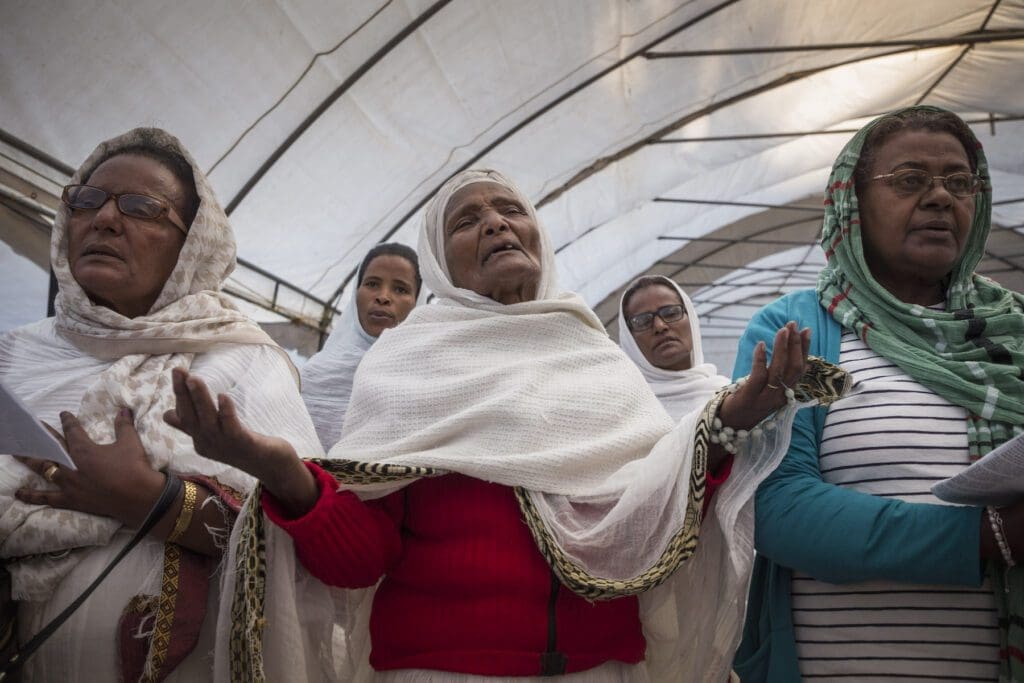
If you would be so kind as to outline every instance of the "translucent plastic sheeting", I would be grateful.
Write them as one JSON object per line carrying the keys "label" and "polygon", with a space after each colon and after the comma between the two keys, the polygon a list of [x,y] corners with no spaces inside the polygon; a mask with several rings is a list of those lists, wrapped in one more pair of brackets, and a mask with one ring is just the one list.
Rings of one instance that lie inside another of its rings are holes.
{"label": "translucent plastic sheeting", "polygon": [[[500,168],[542,204],[540,215],[554,236],[564,286],[580,291],[593,306],[680,246],[659,237],[711,233],[761,209],[653,201],[662,198],[781,204],[820,195],[832,158],[850,134],[659,144],[662,139],[855,128],[872,115],[921,100],[947,106],[966,116],[1024,116],[1024,41],[926,46],[898,42],[947,39],[984,30],[1024,30],[1024,0],[912,0],[900,3],[676,0],[585,0],[500,2],[404,0],[227,0],[217,3],[102,0],[6,3],[0,31],[0,130],[74,167],[99,141],[137,125],[160,125],[179,135],[208,171],[222,202],[230,204],[241,257],[323,300],[331,299],[373,243],[388,237],[414,245],[420,206],[444,179],[465,164]],[[998,123],[994,137],[979,123],[994,171],[997,200],[1024,197],[1024,124]],[[639,53],[822,45],[857,43],[843,48],[650,59]],[[1002,225],[1024,225],[1024,203],[997,205],[995,215]],[[6,271],[0,273],[0,330],[17,284]],[[237,273],[237,286],[264,294],[268,283],[256,273]],[[18,172],[11,160],[0,156],[0,170]]]}
{"label": "translucent plastic sheeting", "polygon": [[2,273],[0,284],[3,288],[0,298],[2,302],[0,318],[0,331],[12,328],[42,319],[46,315],[47,295],[49,285],[48,274],[30,261],[13,252],[6,244],[0,243],[0,273]]}

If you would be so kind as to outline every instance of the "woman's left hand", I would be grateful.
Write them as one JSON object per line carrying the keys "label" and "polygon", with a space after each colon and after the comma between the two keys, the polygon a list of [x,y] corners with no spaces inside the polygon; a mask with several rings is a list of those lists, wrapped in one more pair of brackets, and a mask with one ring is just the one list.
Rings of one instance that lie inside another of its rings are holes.
{"label": "woman's left hand", "polygon": [[24,502],[111,517],[130,527],[139,527],[163,488],[166,476],[151,467],[135,427],[130,410],[124,407],[115,419],[115,442],[103,445],[94,442],[76,417],[67,411],[60,414],[63,436],[55,434],[63,443],[77,469],[73,470],[42,459],[23,457],[17,458],[40,476],[48,479],[57,489],[22,488],[15,495]]}
{"label": "woman's left hand", "polygon": [[302,516],[316,503],[319,493],[316,481],[287,440],[249,430],[241,421],[235,404],[227,394],[219,394],[216,404],[202,379],[180,368],[172,370],[172,383],[176,400],[175,409],[167,411],[164,416],[165,422],[191,437],[196,452],[203,456],[232,466],[248,473],[260,480],[265,488],[278,499],[292,517]]}
{"label": "woman's left hand", "polygon": [[799,330],[795,322],[791,321],[777,331],[774,342],[771,363],[767,364],[767,354],[764,342],[760,342],[754,350],[750,373],[743,385],[734,393],[726,397],[719,409],[719,416],[723,425],[738,429],[750,429],[787,402],[786,389],[794,387],[804,374],[810,343],[810,329]]}

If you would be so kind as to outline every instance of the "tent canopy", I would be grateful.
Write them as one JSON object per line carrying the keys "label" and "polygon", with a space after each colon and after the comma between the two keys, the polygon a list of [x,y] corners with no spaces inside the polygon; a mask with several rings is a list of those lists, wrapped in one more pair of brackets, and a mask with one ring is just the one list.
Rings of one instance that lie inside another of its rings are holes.
{"label": "tent canopy", "polygon": [[514,179],[536,203],[557,247],[561,285],[579,292],[612,324],[621,286],[643,272],[669,273],[693,293],[707,335],[734,340],[753,307],[785,291],[810,285],[823,259],[815,243],[820,224],[821,194],[834,156],[856,128],[876,114],[921,101],[950,108],[969,120],[985,146],[993,169],[995,225],[983,271],[1019,290],[1024,282],[1024,0],[913,0],[903,3],[869,2],[530,0],[513,3],[409,0],[225,0],[219,3],[91,0],[84,2],[17,2],[7,7],[0,31],[0,285],[0,330],[40,318],[47,303],[46,238],[60,188],[97,142],[139,125],[157,125],[180,137],[208,173],[233,222],[243,262],[229,286],[259,320],[315,328],[328,325],[364,252],[379,240],[415,243],[423,205],[448,176],[465,167],[496,167]]}

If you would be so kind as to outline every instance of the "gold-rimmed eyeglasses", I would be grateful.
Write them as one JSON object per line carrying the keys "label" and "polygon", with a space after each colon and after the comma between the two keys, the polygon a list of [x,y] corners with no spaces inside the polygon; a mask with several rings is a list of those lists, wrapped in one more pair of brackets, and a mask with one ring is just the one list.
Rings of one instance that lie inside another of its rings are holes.
{"label": "gold-rimmed eyeglasses", "polygon": [[952,195],[963,198],[975,195],[982,189],[984,183],[981,177],[973,173],[961,172],[944,175],[933,175],[923,170],[911,169],[902,169],[890,173],[873,176],[872,180],[886,180],[890,186],[900,194],[911,195],[921,194],[931,190],[936,180],[940,181],[945,189]]}

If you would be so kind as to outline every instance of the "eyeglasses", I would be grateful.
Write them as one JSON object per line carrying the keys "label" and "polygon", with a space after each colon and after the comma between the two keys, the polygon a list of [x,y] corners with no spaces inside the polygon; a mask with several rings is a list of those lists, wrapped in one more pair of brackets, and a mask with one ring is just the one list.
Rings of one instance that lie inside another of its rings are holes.
{"label": "eyeglasses", "polygon": [[92,186],[81,184],[64,186],[61,200],[72,210],[99,210],[110,198],[114,198],[118,210],[124,215],[135,218],[155,221],[165,215],[174,226],[187,235],[188,230],[173,206],[161,199],[138,193],[113,194]]}
{"label": "eyeglasses", "polygon": [[675,322],[683,318],[686,313],[683,305],[679,304],[674,304],[661,307],[655,311],[641,313],[627,319],[627,325],[632,332],[640,332],[652,328],[655,315],[667,324]]}
{"label": "eyeglasses", "polygon": [[984,184],[981,177],[973,173],[962,172],[950,174],[945,176],[933,175],[921,170],[911,169],[904,169],[890,173],[874,176],[873,180],[887,179],[889,185],[895,189],[899,194],[910,195],[921,194],[931,190],[934,185],[935,180],[940,180],[944,188],[952,195],[963,198],[972,196],[978,193]]}

